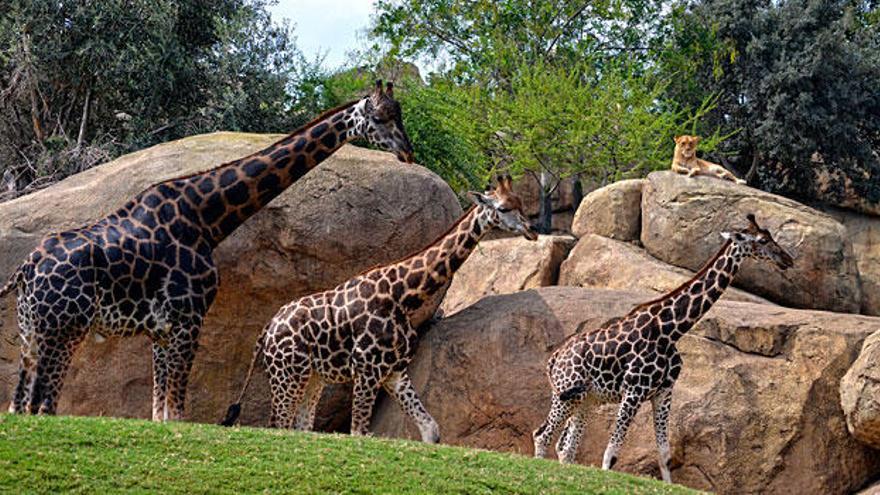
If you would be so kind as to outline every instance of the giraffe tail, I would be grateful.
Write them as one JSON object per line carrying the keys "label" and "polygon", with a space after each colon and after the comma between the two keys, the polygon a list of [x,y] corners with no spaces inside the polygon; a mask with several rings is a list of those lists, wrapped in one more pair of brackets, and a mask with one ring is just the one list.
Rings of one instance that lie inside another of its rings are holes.
{"label": "giraffe tail", "polygon": [[20,265],[13,273],[12,275],[6,283],[0,290],[0,298],[4,297],[15,289],[18,285],[21,280],[22,276],[22,265]]}
{"label": "giraffe tail", "polygon": [[263,350],[266,333],[266,329],[264,328],[257,340],[254,351],[252,360],[247,373],[245,381],[236,402],[229,406],[225,418],[218,424],[229,427],[236,424],[241,412],[241,404],[246,391],[249,385],[259,357]]}

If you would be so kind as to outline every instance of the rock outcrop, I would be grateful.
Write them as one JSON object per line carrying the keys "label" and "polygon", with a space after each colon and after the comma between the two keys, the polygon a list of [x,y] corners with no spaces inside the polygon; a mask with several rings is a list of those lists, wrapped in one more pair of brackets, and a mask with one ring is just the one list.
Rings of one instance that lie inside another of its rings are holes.
{"label": "rock outcrop", "polygon": [[[216,422],[239,390],[251,358],[255,336],[276,310],[290,299],[334,285],[371,266],[406,256],[446,230],[463,213],[453,192],[439,177],[421,167],[403,165],[386,153],[345,146],[319,167],[300,180],[235,232],[214,252],[221,279],[220,291],[206,319],[189,386],[188,417],[196,421]],[[139,151],[72,177],[43,191],[0,205],[0,244],[5,249],[0,260],[0,275],[4,280],[46,231],[78,226],[107,214],[152,183],[209,168],[267,146],[281,136],[219,133],[192,137]],[[110,339],[100,344],[88,339],[78,353],[61,395],[59,414],[150,417],[151,367],[149,342],[144,336],[126,339]],[[0,387],[0,403],[8,403],[18,361],[18,354],[13,297],[7,297],[1,304],[0,376],[8,377]],[[265,425],[268,414],[268,387],[263,373],[258,373],[244,406],[243,421]],[[323,426],[348,428],[335,406],[323,418]],[[344,387],[326,394],[325,399],[346,402]]]}
{"label": "rock outcrop", "polygon": [[[848,433],[838,397],[838,384],[867,336],[876,331],[880,319],[722,300],[678,346],[683,355],[684,369],[675,390],[671,420],[673,481],[721,493],[807,493],[844,494],[860,487],[880,473],[880,455],[858,442]],[[590,328],[624,312],[651,294],[562,287],[551,287],[486,298],[436,325],[424,336],[410,370],[415,387],[440,425],[442,442],[532,455],[532,431],[542,422],[549,408],[549,386],[543,370],[550,351],[579,328]],[[643,406],[622,448],[616,470],[657,476],[657,458],[649,406]],[[592,416],[578,462],[599,465],[617,407],[604,404]],[[390,400],[380,403],[373,424],[378,435],[418,438],[416,429]]]}
{"label": "rock outcrop", "polygon": [[836,218],[846,227],[849,240],[852,244],[861,282],[862,304],[861,309],[862,313],[872,315],[880,315],[880,218],[846,211],[835,210],[828,212]]}
{"label": "rock outcrop", "polygon": [[866,339],[860,354],[841,381],[840,386],[840,400],[849,430],[855,438],[868,445],[880,450],[880,327],[878,331]]}
{"label": "rock outcrop", "polygon": [[745,264],[737,278],[737,286],[775,302],[793,307],[822,309],[851,313],[860,311],[862,298],[856,261],[845,227],[830,216],[788,199],[747,187],[707,177],[686,178],[671,172],[654,172],[649,175],[642,193],[642,218],[641,241],[648,253],[664,262],[696,271],[719,247],[723,241],[718,231],[744,227],[746,214],[754,213],[761,225],[769,230],[780,245],[790,250],[796,259],[794,267],[786,271],[768,270],[757,264]]}
{"label": "rock outcrop", "polygon": [[641,196],[645,180],[641,179],[619,181],[594,191],[587,195],[577,208],[572,224],[572,233],[579,238],[589,234],[594,234],[622,241],[633,241],[639,239],[641,226]]}
{"label": "rock outcrop", "polygon": [[[635,245],[592,234],[586,234],[580,238],[572,251],[561,265],[558,285],[603,289],[643,290],[652,292],[656,295],[671,291],[690,279],[694,276],[694,272],[664,263],[651,256]],[[740,301],[769,304],[769,301],[744,291],[736,289],[729,289],[722,295],[722,300]]]}
{"label": "rock outcrop", "polygon": [[482,240],[471,255],[456,273],[440,308],[443,315],[449,316],[488,295],[511,293],[532,288],[556,285],[558,278],[560,265],[574,244],[574,239],[566,236],[549,236],[541,235],[537,241],[529,241],[521,237],[505,237]]}

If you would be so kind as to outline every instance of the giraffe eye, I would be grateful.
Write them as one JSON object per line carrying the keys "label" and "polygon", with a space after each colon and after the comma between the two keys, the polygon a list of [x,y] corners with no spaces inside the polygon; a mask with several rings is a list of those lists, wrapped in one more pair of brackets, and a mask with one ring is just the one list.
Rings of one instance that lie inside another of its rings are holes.
{"label": "giraffe eye", "polygon": [[513,210],[510,208],[503,207],[499,207],[497,210],[501,213],[507,213]]}

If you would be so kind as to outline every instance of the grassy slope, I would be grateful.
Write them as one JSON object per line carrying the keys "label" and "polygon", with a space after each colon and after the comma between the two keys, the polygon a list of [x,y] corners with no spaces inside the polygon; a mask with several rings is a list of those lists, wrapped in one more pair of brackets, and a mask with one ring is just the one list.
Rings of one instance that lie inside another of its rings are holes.
{"label": "grassy slope", "polygon": [[177,493],[242,493],[267,492],[312,493],[601,493],[693,493],[685,489],[652,480],[578,466],[562,466],[554,461],[535,460],[519,456],[403,441],[249,428],[226,428],[189,423],[155,424],[138,420],[61,417],[53,418],[0,415],[0,493],[23,493],[68,491],[96,493],[119,491]]}

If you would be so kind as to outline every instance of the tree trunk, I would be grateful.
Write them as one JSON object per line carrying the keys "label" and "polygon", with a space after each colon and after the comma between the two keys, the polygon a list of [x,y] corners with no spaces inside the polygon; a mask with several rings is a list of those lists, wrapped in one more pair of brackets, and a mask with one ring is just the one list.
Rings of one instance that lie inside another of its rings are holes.
{"label": "tree trunk", "polygon": [[538,221],[535,227],[538,233],[545,234],[551,233],[552,229],[552,193],[554,189],[552,183],[552,179],[549,173],[544,170],[541,174],[539,201],[540,199]]}
{"label": "tree trunk", "polygon": [[584,197],[583,186],[581,180],[580,173],[574,177],[573,189],[572,208],[575,212],[578,209]]}

